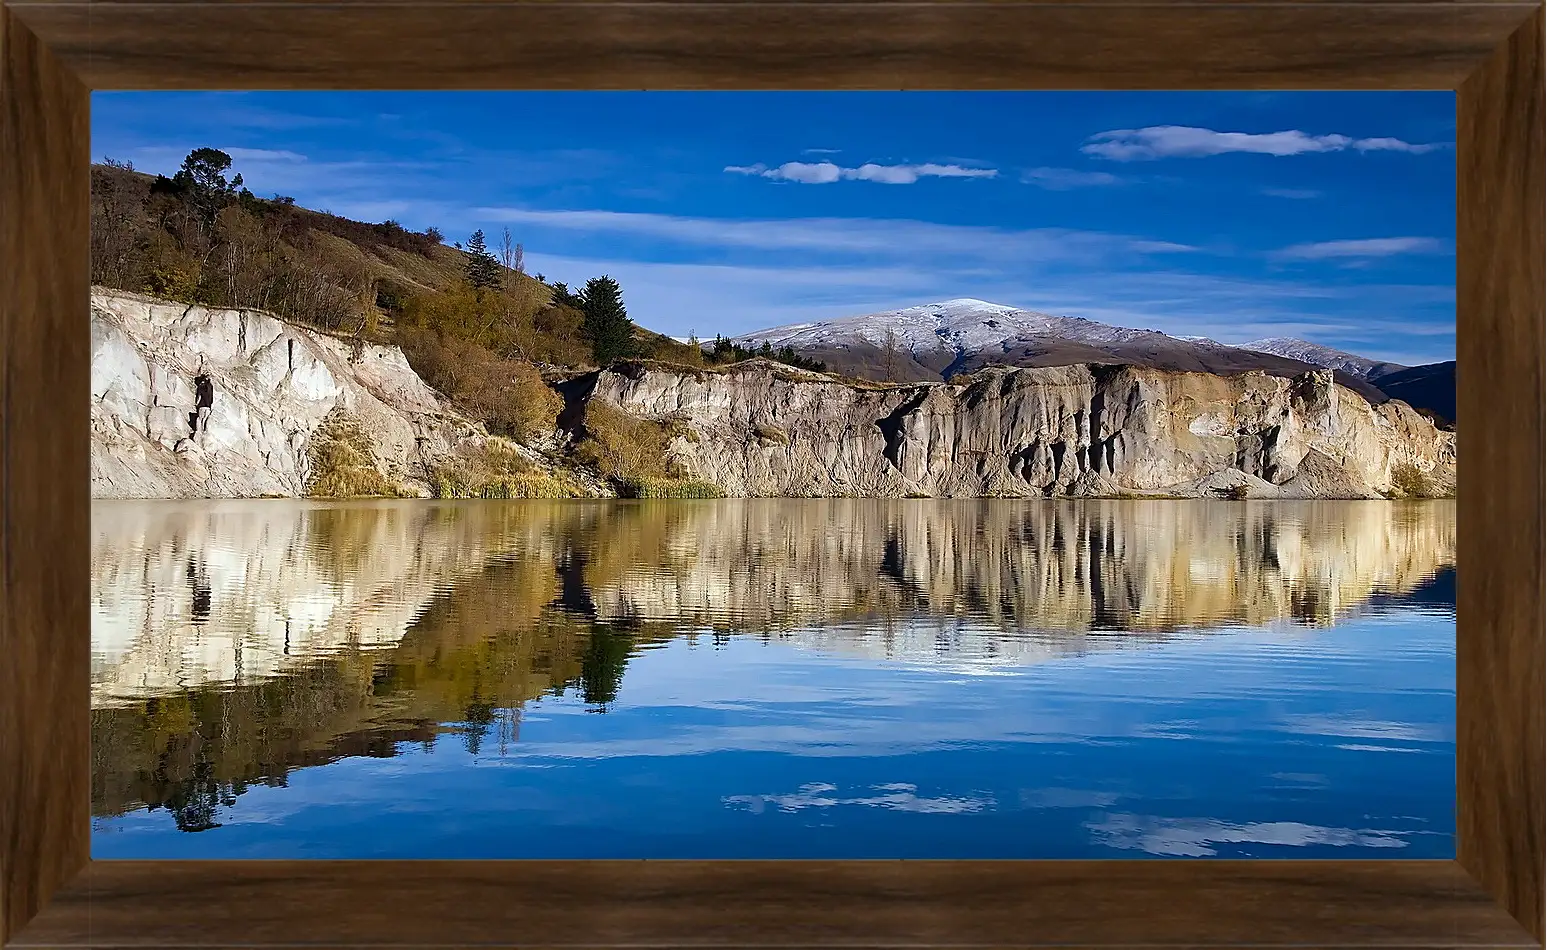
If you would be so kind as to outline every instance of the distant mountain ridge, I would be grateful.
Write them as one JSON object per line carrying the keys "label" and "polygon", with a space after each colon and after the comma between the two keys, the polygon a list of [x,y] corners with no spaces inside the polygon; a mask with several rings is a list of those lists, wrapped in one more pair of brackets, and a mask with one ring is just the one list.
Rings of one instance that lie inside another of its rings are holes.
{"label": "distant mountain ridge", "polygon": [[[1338,381],[1376,404],[1395,397],[1454,422],[1453,367],[1447,400],[1443,363],[1434,372],[1416,373],[1421,368],[1368,358],[1304,340],[1275,337],[1232,346],[1204,337],[1170,335],[1157,330],[1115,326],[1080,317],[1055,315],[971,298],[955,299],[826,321],[782,325],[738,336],[733,341],[744,346],[790,346],[803,355],[824,361],[832,371],[874,380],[904,382],[940,380],[993,365],[1036,367],[1115,362],[1166,370],[1231,374],[1256,370],[1279,376],[1296,376],[1311,368],[1332,369]],[[1425,383],[1405,382],[1401,397],[1381,386],[1382,379],[1419,379]]]}
{"label": "distant mountain ridge", "polygon": [[1276,355],[1298,360],[1305,363],[1344,372],[1370,380],[1411,368],[1404,364],[1373,360],[1330,347],[1295,338],[1279,337],[1259,340],[1238,344],[1239,348]]}

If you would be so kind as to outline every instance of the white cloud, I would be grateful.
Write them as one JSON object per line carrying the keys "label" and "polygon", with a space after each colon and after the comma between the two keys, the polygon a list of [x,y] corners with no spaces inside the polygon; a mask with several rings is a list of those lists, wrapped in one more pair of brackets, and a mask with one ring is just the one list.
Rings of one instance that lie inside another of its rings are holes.
{"label": "white cloud", "polygon": [[1223,132],[1202,128],[1178,126],[1153,126],[1140,129],[1113,130],[1093,135],[1081,149],[1085,153],[1119,161],[1146,160],[1173,157],[1200,157],[1239,152],[1284,156],[1310,153],[1344,151],[1397,151],[1417,154],[1448,147],[1444,144],[1414,144],[1390,137],[1358,139],[1338,134],[1316,135],[1297,130],[1263,133]]}
{"label": "white cloud", "polygon": [[1262,189],[1261,193],[1267,196],[1296,200],[1308,200],[1321,197],[1322,192],[1312,189],[1274,188],[1269,187]]}
{"label": "white cloud", "polygon": [[1094,261],[1115,253],[1168,253],[1193,250],[1190,246],[1111,233],[1057,228],[1014,230],[982,226],[952,225],[906,219],[806,218],[763,220],[735,220],[593,210],[555,211],[512,208],[477,208],[471,212],[481,220],[590,233],[611,233],[725,248],[885,255],[891,257],[947,256],[1011,262],[1022,265],[1055,261]]}
{"label": "white cloud", "polygon": [[826,184],[844,180],[861,180],[889,184],[912,184],[925,177],[958,178],[995,178],[998,170],[965,167],[961,165],[932,163],[888,165],[868,163],[855,167],[842,167],[830,161],[814,162],[789,162],[772,168],[761,163],[747,166],[726,166],[725,172],[765,177],[770,179],[810,184]]}
{"label": "white cloud", "polygon": [[[307,162],[306,156],[287,150],[256,149],[237,147],[222,147],[217,150],[225,152],[235,162],[262,163],[276,162],[289,163]],[[131,153],[143,159],[154,162],[158,160],[172,160],[179,163],[194,149],[168,146],[146,146],[133,149]]]}
{"label": "white cloud", "polygon": [[223,149],[234,161],[253,162],[307,162],[306,156],[287,150],[277,150],[238,148],[227,148]]}
{"label": "white cloud", "polygon": [[1021,179],[1023,183],[1036,185],[1049,190],[1070,190],[1075,188],[1116,184],[1122,180],[1116,176],[1105,172],[1092,172],[1063,168],[1040,167],[1028,169],[1022,172]]}
{"label": "white cloud", "polygon": [[1297,260],[1361,259],[1384,257],[1406,254],[1443,254],[1449,250],[1448,245],[1439,239],[1420,237],[1395,237],[1387,238],[1331,241],[1295,245],[1282,249],[1275,254],[1278,258]]}

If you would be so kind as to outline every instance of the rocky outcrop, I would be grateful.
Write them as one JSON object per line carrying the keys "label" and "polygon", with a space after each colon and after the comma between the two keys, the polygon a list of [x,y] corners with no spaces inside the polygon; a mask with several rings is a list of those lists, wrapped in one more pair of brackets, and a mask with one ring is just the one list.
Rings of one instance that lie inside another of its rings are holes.
{"label": "rocky outcrop", "polygon": [[92,293],[92,433],[91,478],[94,497],[153,498],[304,496],[311,469],[313,443],[325,421],[345,423],[370,448],[383,475],[407,493],[427,494],[428,466],[487,438],[481,427],[452,411],[415,373],[397,347],[360,344],[290,325],[258,310],[208,310],[117,291]]}
{"label": "rocky outcrop", "polygon": [[1455,438],[1398,401],[1377,406],[1334,382],[1331,371],[1312,371],[1291,379],[1255,372],[1226,376],[1099,364],[982,371],[960,384],[858,385],[758,359],[719,371],[694,372],[636,362],[597,374],[576,397],[583,403],[601,399],[633,415],[672,422],[679,434],[668,446],[672,465],[735,496],[1085,496],[1127,494],[1301,498],[1370,498],[1392,493],[1399,473],[1416,471],[1436,493],[1454,491],[1456,464]]}
{"label": "rocky outcrop", "polygon": [[[637,362],[571,379],[560,387],[569,405],[559,421],[571,434],[583,431],[587,408],[602,400],[631,415],[669,423],[668,467],[737,496],[1013,497],[1135,495],[1355,498],[1380,497],[1418,478],[1437,494],[1454,491],[1456,464],[1455,438],[1397,400],[1376,406],[1319,370],[1291,379],[1255,372],[1229,376],[1102,364],[983,370],[962,382],[895,385],[857,383],[753,359],[715,372]],[[256,310],[206,310],[112,290],[92,294],[92,487],[95,497],[156,498],[299,496],[306,494],[318,447],[344,430],[386,483],[410,495],[428,496],[435,469],[463,464],[490,440],[483,427],[459,414],[419,378],[398,348],[341,339],[288,324]],[[584,472],[566,471],[562,478],[583,494],[609,495],[608,486]],[[535,471],[553,473],[557,457],[502,443],[525,457]]]}

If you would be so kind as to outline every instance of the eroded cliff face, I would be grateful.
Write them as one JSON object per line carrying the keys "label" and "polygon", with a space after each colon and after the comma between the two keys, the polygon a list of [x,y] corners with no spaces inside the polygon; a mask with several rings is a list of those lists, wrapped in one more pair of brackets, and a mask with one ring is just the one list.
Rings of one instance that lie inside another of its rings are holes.
{"label": "eroded cliff face", "polygon": [[[601,399],[634,416],[674,423],[667,461],[674,470],[713,483],[732,496],[1016,497],[1145,494],[1210,497],[1231,491],[1264,498],[1365,498],[1390,493],[1397,472],[1419,473],[1437,493],[1454,490],[1456,441],[1399,401],[1375,407],[1319,371],[1291,380],[1258,373],[1228,376],[1097,365],[981,371],[963,384],[860,385],[755,359],[717,372],[634,363],[574,379],[564,387],[570,406],[561,422],[573,431],[583,425],[586,408]],[[461,464],[490,438],[481,426],[460,415],[419,378],[398,348],[356,344],[284,323],[262,312],[191,307],[126,293],[99,291],[92,296],[92,490],[103,498],[230,498],[305,495],[319,435],[340,421],[356,432],[385,480],[409,494],[428,495],[432,468]],[[562,455],[521,450],[539,471],[567,467]],[[568,473],[590,495],[611,491],[585,472]]]}
{"label": "eroded cliff face", "polygon": [[[407,491],[427,494],[426,465],[466,444],[486,438],[480,427],[452,411],[414,372],[398,348],[352,343],[286,324],[258,310],[209,310],[116,291],[92,294],[92,487],[95,498],[227,498],[304,495],[310,470],[310,448],[320,426],[328,419],[347,421],[369,444],[384,475]],[[199,403],[210,403],[204,422],[199,421]],[[201,376],[206,383],[204,400],[198,391]]]}
{"label": "eroded cliff face", "polygon": [[756,359],[718,372],[690,372],[635,363],[597,374],[581,401],[604,400],[631,414],[679,424],[669,450],[671,464],[736,496],[1084,496],[1129,493],[1208,497],[1239,486],[1251,497],[1368,498],[1391,492],[1395,470],[1411,465],[1440,493],[1454,490],[1456,464],[1455,439],[1399,401],[1376,406],[1333,382],[1331,372],[1315,371],[1291,380],[1254,372],[1233,376],[1096,365],[983,371],[964,383],[863,387]]}

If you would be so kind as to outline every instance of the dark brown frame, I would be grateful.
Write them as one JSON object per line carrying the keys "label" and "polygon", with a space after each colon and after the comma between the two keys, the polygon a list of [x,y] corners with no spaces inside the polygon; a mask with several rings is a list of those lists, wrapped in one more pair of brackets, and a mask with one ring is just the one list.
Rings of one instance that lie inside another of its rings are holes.
{"label": "dark brown frame", "polygon": [[[0,7],[0,570],[0,945],[33,946],[428,945],[878,946],[1109,944],[1383,946],[1533,946],[1544,937],[1544,172],[1543,7],[1514,0],[1302,0],[1296,4],[1258,0],[847,0],[843,2],[644,0],[330,0],[11,0]],[[1457,90],[1459,429],[1460,433],[1457,861],[691,862],[94,862],[89,859],[88,674],[87,203],[90,89],[325,88],[1420,88]]]}

